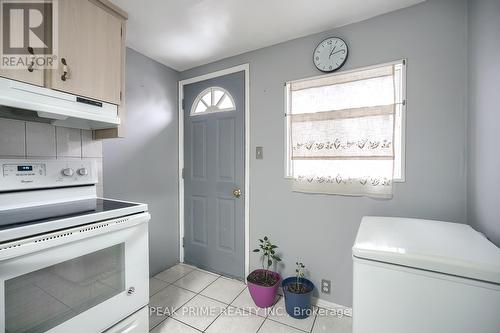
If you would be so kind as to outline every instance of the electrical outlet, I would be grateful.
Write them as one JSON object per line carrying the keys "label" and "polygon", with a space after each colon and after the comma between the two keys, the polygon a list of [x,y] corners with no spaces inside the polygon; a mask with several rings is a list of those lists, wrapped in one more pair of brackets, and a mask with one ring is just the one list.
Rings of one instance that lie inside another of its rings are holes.
{"label": "electrical outlet", "polygon": [[259,146],[257,147],[256,148],[256,159],[261,159],[262,161],[263,157],[263,147]]}
{"label": "electrical outlet", "polygon": [[325,294],[330,294],[331,292],[331,280],[322,279],[321,282],[321,292]]}

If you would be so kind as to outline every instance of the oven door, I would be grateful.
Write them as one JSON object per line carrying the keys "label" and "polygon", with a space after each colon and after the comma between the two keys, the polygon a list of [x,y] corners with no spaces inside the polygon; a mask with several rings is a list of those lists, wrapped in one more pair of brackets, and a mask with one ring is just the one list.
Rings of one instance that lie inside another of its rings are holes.
{"label": "oven door", "polygon": [[83,226],[22,240],[7,247],[2,243],[0,247],[0,332],[16,333],[47,332],[55,333],[64,332],[78,333],[101,332],[148,304],[148,227],[149,213],[142,213],[135,216]]}

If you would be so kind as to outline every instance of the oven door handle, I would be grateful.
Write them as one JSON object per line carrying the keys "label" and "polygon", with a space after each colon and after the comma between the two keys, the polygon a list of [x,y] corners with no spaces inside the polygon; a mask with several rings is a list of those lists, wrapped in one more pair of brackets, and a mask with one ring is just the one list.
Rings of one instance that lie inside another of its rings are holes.
{"label": "oven door handle", "polygon": [[126,333],[133,332],[138,326],[139,324],[136,320],[125,327],[123,329],[121,332],[122,333]]}

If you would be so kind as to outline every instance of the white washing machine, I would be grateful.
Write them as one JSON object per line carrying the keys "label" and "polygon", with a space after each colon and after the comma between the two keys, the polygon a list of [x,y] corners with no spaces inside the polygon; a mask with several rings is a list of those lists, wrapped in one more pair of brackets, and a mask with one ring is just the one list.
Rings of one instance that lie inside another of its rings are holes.
{"label": "white washing machine", "polygon": [[363,217],[353,249],[353,333],[500,333],[500,249],[468,225],[437,221],[401,218],[381,217]]}

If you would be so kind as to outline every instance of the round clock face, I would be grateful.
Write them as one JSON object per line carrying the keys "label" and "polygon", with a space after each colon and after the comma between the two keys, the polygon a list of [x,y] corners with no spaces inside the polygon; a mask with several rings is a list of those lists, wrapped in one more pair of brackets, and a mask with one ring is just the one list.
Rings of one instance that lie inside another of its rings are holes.
{"label": "round clock face", "polygon": [[346,43],[340,38],[334,37],[332,38],[328,38],[322,41],[316,48],[313,55],[314,64],[319,70],[325,72],[329,72],[334,71],[341,67],[345,62],[347,58],[348,54],[348,47]]}

